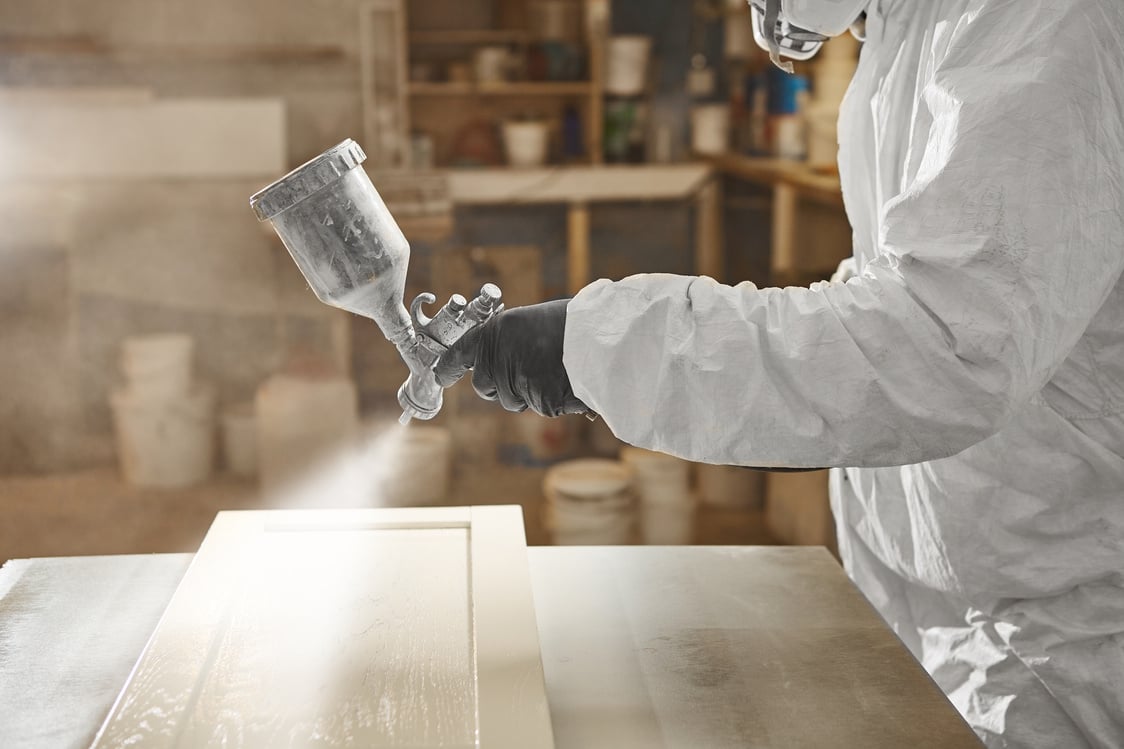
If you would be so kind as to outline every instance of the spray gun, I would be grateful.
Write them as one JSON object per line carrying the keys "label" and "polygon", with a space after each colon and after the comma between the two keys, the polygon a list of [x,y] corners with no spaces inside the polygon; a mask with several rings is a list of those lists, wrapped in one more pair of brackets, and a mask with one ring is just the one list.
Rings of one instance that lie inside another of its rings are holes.
{"label": "spray gun", "polygon": [[318,298],[327,304],[373,319],[407,364],[410,374],[397,393],[404,425],[413,419],[431,420],[441,409],[444,394],[432,371],[440,355],[465,334],[503,310],[500,288],[487,283],[471,303],[457,293],[430,319],[424,314],[421,306],[437,301],[435,295],[425,292],[414,299],[408,314],[403,301],[410,246],[360,164],[367,158],[358,144],[348,138],[252,196],[249,202],[261,222],[269,220]]}

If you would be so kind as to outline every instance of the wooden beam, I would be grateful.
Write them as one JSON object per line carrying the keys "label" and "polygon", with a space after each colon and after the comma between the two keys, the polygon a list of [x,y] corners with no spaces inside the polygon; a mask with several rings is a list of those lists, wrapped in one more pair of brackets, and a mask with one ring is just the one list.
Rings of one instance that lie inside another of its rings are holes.
{"label": "wooden beam", "polygon": [[696,201],[696,233],[695,244],[697,273],[722,281],[725,273],[722,188],[720,178],[713,178],[699,191]]}
{"label": "wooden beam", "polygon": [[589,207],[586,203],[576,202],[570,204],[568,212],[567,231],[567,251],[568,289],[570,294],[576,294],[590,282],[590,218]]}
{"label": "wooden beam", "polygon": [[796,269],[795,226],[798,208],[798,189],[791,184],[779,183],[774,186],[774,196],[772,218],[772,226],[773,234],[771,252],[771,270],[775,273],[788,273]]}

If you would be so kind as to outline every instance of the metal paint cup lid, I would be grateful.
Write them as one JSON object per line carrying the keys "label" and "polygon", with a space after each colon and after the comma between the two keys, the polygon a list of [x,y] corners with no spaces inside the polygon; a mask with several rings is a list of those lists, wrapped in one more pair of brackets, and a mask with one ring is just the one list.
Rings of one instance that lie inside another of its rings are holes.
{"label": "metal paint cup lid", "polygon": [[260,221],[269,220],[326,187],[363,162],[366,156],[361,147],[352,139],[347,139],[293,170],[283,177],[250,197],[250,205]]}

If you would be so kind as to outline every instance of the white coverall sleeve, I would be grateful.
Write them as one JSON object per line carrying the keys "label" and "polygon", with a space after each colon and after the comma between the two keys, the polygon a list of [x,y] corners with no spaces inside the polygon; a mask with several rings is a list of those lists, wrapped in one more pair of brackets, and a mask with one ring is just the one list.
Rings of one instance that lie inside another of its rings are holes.
{"label": "white coverall sleeve", "polygon": [[1105,107],[1117,106],[1095,96],[1113,85],[1090,85],[1087,77],[1102,74],[1081,60],[1019,55],[983,62],[990,45],[968,44],[948,55],[923,90],[921,105],[932,120],[925,152],[900,194],[879,207],[879,255],[849,282],[780,289],[722,285],[708,278],[642,274],[619,282],[597,281],[580,292],[568,306],[564,362],[576,395],[602,416],[621,440],[698,461],[776,467],[905,465],[953,455],[995,433],[1044,386],[1074,346],[1116,282],[1124,263],[1116,189],[1108,189],[1119,173],[1105,162],[1121,156],[1106,150]]}

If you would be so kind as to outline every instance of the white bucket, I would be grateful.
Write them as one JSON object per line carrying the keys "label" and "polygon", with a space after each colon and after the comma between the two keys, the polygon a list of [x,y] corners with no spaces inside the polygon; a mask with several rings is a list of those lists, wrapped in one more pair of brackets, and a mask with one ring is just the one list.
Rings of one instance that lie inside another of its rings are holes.
{"label": "white bucket", "polygon": [[690,485],[690,463],[670,455],[634,447],[626,446],[621,451],[621,461],[632,468],[635,492],[639,500],[644,504],[677,505],[682,506],[691,504]]}
{"label": "white bucket", "polygon": [[608,94],[619,96],[637,96],[645,90],[652,41],[650,37],[635,35],[612,36],[608,41],[607,70],[605,89]]}
{"label": "white bucket", "polygon": [[565,545],[613,545],[626,544],[631,540],[634,512],[631,488],[631,473],[627,467],[615,461],[595,459],[587,459],[562,463],[549,470],[544,481],[544,492],[547,498],[545,524],[551,533],[555,543]]}
{"label": "white bucket", "polygon": [[255,401],[255,412],[259,473],[262,487],[273,489],[307,471],[339,449],[344,449],[356,436],[358,424],[358,404],[356,388],[350,380],[341,377],[305,378],[287,375],[270,377],[258,390]]}
{"label": "white bucket", "polygon": [[140,397],[184,398],[190,392],[192,383],[192,363],[194,348],[194,340],[186,334],[158,334],[125,338],[121,346],[120,366],[127,382],[129,392]]}
{"label": "white bucket", "polygon": [[508,163],[514,167],[537,167],[545,163],[548,149],[549,131],[546,122],[534,121],[521,122],[513,121],[503,122],[503,140]]}
{"label": "white bucket", "polygon": [[256,424],[253,403],[244,403],[228,408],[224,413],[222,418],[224,458],[227,469],[237,477],[255,477],[258,468]]}
{"label": "white bucket", "polygon": [[753,24],[748,5],[744,0],[734,0],[726,3],[726,11],[723,17],[723,49],[724,57],[728,60],[743,60],[751,58],[759,52],[753,36]]}
{"label": "white bucket", "polygon": [[699,499],[702,505],[728,509],[759,510],[764,506],[765,473],[734,466],[699,464],[697,468]]}
{"label": "white bucket", "polygon": [[128,483],[141,487],[172,488],[186,487],[203,481],[211,474],[214,452],[214,393],[209,387],[198,386],[182,399],[149,398],[125,391],[115,393],[111,399],[117,439],[121,472]]}
{"label": "white bucket", "polygon": [[641,503],[641,535],[644,545],[685,545],[691,543],[694,525],[695,508],[693,503],[667,504]]}
{"label": "white bucket", "polygon": [[507,49],[501,46],[479,48],[476,52],[474,60],[474,70],[477,83],[484,84],[496,84],[506,81],[509,62],[509,55]]}
{"label": "white bucket", "polygon": [[398,506],[417,506],[441,504],[448,500],[452,442],[450,430],[443,427],[412,424],[404,430],[401,443],[387,456],[393,462],[389,468],[389,476],[385,490],[385,499],[391,504]]}
{"label": "white bucket", "polygon": [[709,104],[694,107],[691,112],[692,138],[692,149],[696,152],[702,154],[720,154],[726,152],[728,148],[730,125],[730,110],[727,104]]}

